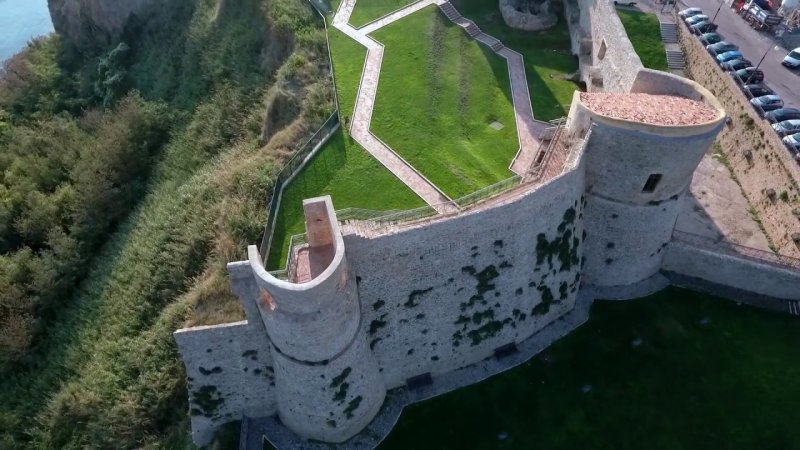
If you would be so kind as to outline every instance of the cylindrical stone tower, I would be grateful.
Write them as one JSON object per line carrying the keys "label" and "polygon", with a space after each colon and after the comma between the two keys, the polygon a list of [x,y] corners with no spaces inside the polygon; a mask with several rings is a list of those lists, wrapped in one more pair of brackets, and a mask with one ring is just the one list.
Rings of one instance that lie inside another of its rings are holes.
{"label": "cylindrical stone tower", "polygon": [[261,292],[259,311],[270,339],[274,365],[278,414],[283,424],[302,437],[328,442],[343,442],[363,429],[377,413],[385,397],[385,389],[375,360],[367,344],[365,331],[362,327],[356,280],[350,278],[345,257],[344,245],[330,197],[304,200],[308,245],[293,249],[295,262],[289,269],[289,281],[279,280],[265,271],[255,245],[249,248],[250,264]]}
{"label": "cylindrical stone tower", "polygon": [[[628,285],[645,279],[658,272],[662,263],[663,250],[670,240],[681,207],[683,195],[687,192],[695,169],[723,126],[725,113],[713,95],[695,82],[668,73],[644,69],[639,72],[629,94],[576,94],[571,107],[568,133],[583,136],[590,129],[585,147],[586,169],[586,262],[584,278],[588,283],[605,286]],[[650,94],[658,97],[652,97],[631,94]]]}

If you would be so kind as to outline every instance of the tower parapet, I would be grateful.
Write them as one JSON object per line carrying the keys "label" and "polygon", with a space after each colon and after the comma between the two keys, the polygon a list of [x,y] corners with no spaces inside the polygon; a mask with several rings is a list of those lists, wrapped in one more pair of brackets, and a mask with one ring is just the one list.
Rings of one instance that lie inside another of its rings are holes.
{"label": "tower parapet", "polygon": [[366,336],[362,324],[356,280],[351,278],[346,259],[343,240],[330,197],[306,199],[303,204],[305,210],[308,245],[291,249],[297,262],[290,274],[290,282],[278,279],[265,271],[256,246],[249,246],[249,262],[259,288],[258,309],[271,343],[271,351],[275,366],[277,410],[282,422],[300,436],[330,442],[342,442],[361,430],[377,413],[386,394],[376,361],[366,343]]}
{"label": "tower parapet", "polygon": [[583,136],[590,126],[592,130],[585,147],[587,206],[586,210],[587,256],[584,279],[593,284],[608,286],[632,284],[655,274],[661,267],[663,251],[670,239],[680,208],[681,198],[689,187],[695,169],[723,126],[726,114],[712,94],[695,82],[663,72],[644,69],[637,74],[629,94],[596,94],[576,93],[571,107],[568,128],[570,134]]}

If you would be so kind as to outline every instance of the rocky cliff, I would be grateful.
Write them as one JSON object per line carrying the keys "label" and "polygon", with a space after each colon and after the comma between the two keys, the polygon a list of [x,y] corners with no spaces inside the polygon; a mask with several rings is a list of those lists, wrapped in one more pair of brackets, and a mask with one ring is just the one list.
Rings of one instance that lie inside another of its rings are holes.
{"label": "rocky cliff", "polygon": [[55,30],[70,42],[79,47],[102,45],[109,43],[121,34],[127,22],[134,16],[144,14],[159,3],[167,3],[161,0],[48,0],[48,4]]}

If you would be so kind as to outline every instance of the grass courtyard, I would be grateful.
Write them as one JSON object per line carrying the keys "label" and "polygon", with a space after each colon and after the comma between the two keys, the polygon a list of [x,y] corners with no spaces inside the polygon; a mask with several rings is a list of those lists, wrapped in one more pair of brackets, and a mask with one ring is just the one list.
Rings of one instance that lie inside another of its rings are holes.
{"label": "grass courtyard", "polygon": [[288,253],[289,238],[293,235],[305,232],[304,218],[302,203],[304,199],[322,195],[331,195],[336,210],[353,207],[375,210],[412,209],[426,205],[421,199],[344,132],[340,129],[289,185],[284,191],[268,261],[268,269],[272,270],[284,267]]}
{"label": "grass courtyard", "polygon": [[350,18],[349,22],[353,27],[357,28],[361,27],[394,11],[415,2],[417,0],[358,0]]}
{"label": "grass courtyard", "polygon": [[659,21],[657,15],[633,11],[618,9],[617,11],[631,42],[643,65],[647,68],[665,71],[668,69],[664,45],[661,39]]}
{"label": "grass courtyard", "polygon": [[[302,204],[303,199],[324,195],[331,195],[336,209],[354,207],[377,210],[412,209],[426,204],[419,197],[376,160],[362,147],[350,138],[343,126],[285,189],[279,210],[273,240],[267,262],[268,269],[272,270],[284,267],[288,253],[288,247],[291,236],[305,232]],[[333,27],[329,27],[329,37],[341,117],[349,123],[353,110],[366,52],[365,48]]]}
{"label": "grass courtyard", "polygon": [[[630,302],[599,302],[593,306],[590,321],[527,363],[476,385],[407,408],[381,449],[593,449],[669,450],[717,448],[731,450],[800,450],[796,424],[800,423],[800,345],[800,321],[796,317],[760,310],[681,289],[670,288],[651,297]],[[497,438],[507,432],[507,439]]]}
{"label": "grass courtyard", "polygon": [[[508,167],[519,147],[507,64],[506,60],[469,37],[463,29],[453,24],[433,5],[381,29],[371,35],[384,45],[385,49],[372,124],[373,133],[399,154],[451,198],[457,198],[513,176]],[[505,126],[499,130],[489,127],[495,120]]]}
{"label": "grass courtyard", "polygon": [[563,16],[559,16],[559,22],[554,28],[541,32],[529,32],[512,29],[506,25],[498,9],[497,1],[473,0],[451,0],[461,14],[475,22],[483,31],[498,39],[506,46],[522,54],[524,59],[535,119],[546,121],[566,116],[571,102],[573,93],[579,87],[574,83],[563,78],[577,71],[578,67],[577,59],[571,54],[569,30]]}

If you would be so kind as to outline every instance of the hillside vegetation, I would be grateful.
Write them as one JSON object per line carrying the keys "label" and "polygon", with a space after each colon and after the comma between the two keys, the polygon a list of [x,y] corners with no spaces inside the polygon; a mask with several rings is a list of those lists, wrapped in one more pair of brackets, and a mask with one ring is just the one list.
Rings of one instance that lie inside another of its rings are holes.
{"label": "hillside vegetation", "polygon": [[260,240],[268,192],[283,161],[331,113],[333,100],[322,21],[304,0],[261,1],[257,0],[193,0],[169,2],[138,23],[130,23],[121,40],[101,50],[83,50],[54,36],[36,41],[0,69],[0,293],[0,448],[190,448],[184,373],[171,333],[187,323],[214,323],[240,318],[242,314],[228,287],[224,263],[243,257],[246,245]]}

